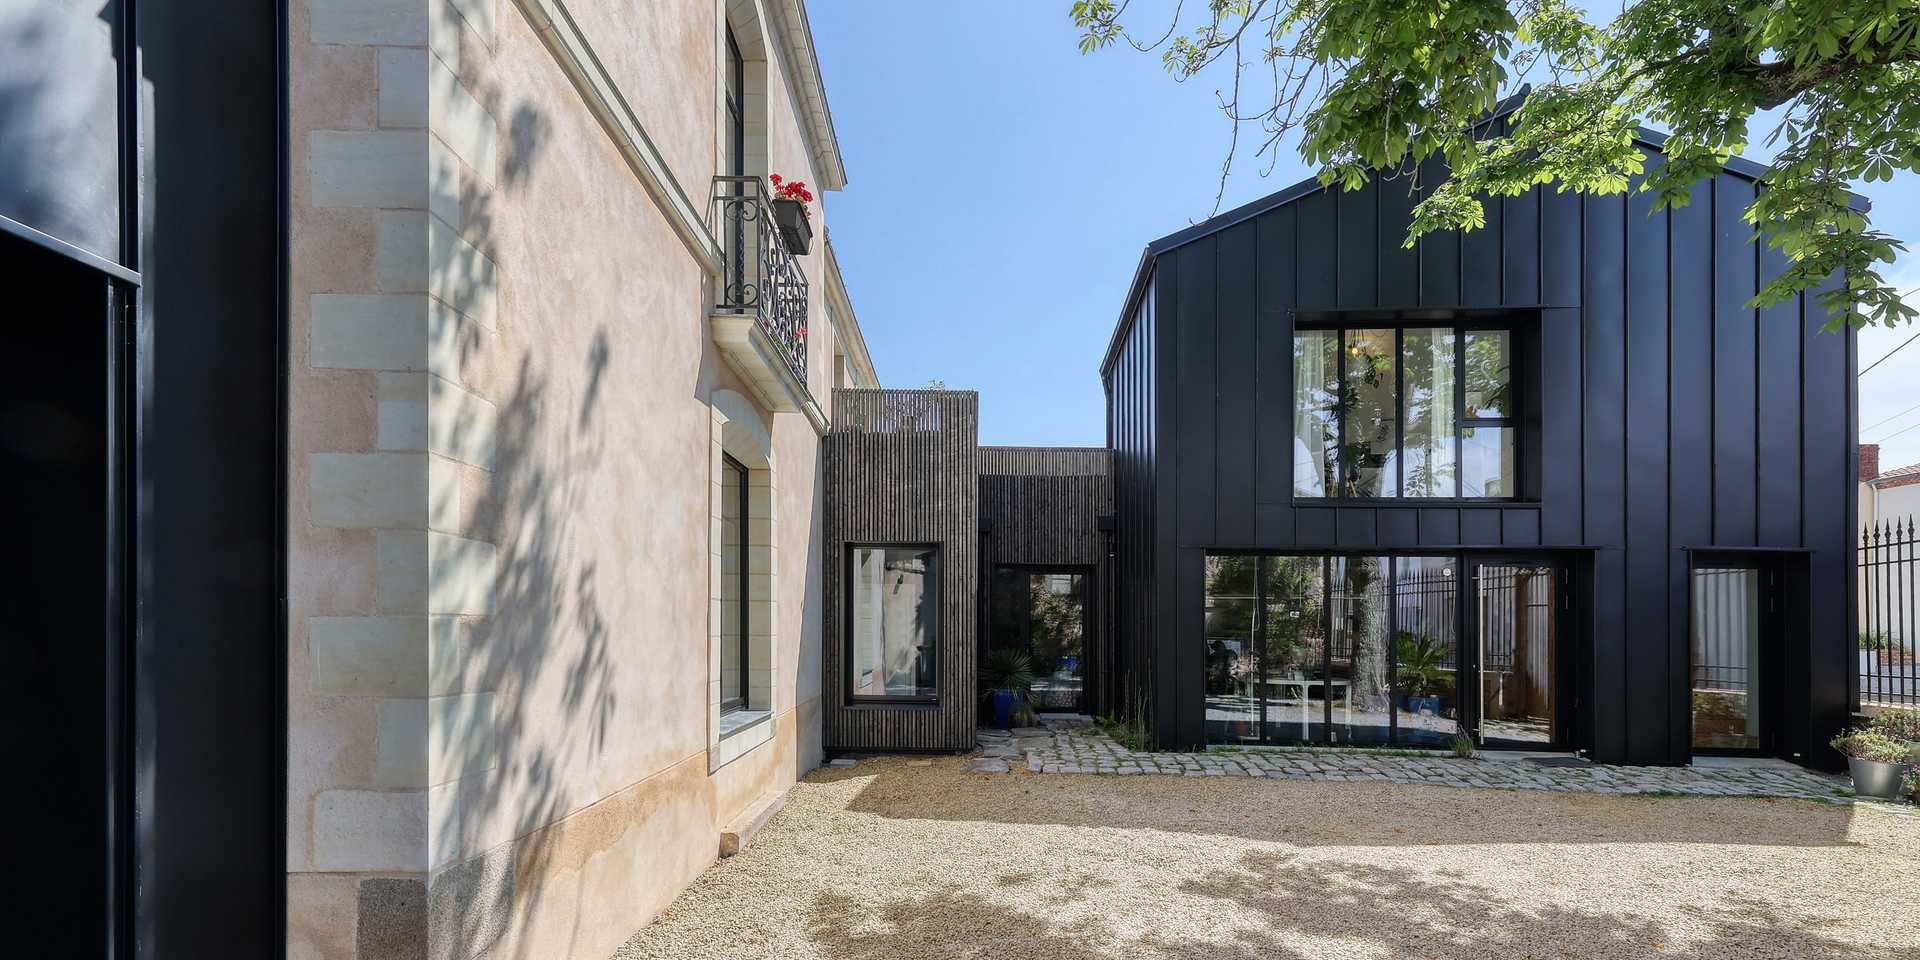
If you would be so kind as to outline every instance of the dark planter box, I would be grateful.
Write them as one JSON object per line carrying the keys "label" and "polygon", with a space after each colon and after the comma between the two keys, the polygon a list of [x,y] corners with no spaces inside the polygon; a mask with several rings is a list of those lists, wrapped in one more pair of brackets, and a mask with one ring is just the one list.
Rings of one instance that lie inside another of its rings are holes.
{"label": "dark planter box", "polygon": [[772,204],[776,225],[789,252],[795,255],[806,255],[810,250],[812,230],[810,221],[805,211],[805,206],[801,201],[786,199],[772,199]]}

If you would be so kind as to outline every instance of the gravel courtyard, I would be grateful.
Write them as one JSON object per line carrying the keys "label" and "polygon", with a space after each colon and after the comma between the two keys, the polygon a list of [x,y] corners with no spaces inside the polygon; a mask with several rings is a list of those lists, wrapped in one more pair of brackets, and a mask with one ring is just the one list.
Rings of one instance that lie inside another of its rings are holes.
{"label": "gravel courtyard", "polygon": [[811,774],[746,852],[718,864],[616,955],[620,958],[1015,958],[1037,960],[1108,958],[1649,958],[1920,958],[1920,818],[1860,807],[1783,799],[1609,796],[1378,783],[1298,782],[1229,777],[1107,776],[967,773],[961,759],[884,758]]}

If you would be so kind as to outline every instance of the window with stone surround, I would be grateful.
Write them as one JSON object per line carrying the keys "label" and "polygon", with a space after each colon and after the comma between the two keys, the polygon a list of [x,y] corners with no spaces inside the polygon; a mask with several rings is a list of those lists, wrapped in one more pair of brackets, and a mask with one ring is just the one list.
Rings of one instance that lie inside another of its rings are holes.
{"label": "window with stone surround", "polygon": [[777,681],[777,647],[775,475],[771,441],[763,416],[742,393],[718,389],[712,396],[712,436],[710,470],[710,672],[709,676],[710,766],[716,768],[771,738],[771,719],[780,707]]}

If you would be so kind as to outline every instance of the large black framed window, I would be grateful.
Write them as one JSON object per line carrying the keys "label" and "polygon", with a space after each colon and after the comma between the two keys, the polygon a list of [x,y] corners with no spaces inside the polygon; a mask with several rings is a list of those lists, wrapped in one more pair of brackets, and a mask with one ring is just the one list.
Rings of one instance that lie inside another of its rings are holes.
{"label": "large black framed window", "polygon": [[1509,325],[1437,325],[1428,321],[1355,325],[1299,324],[1293,339],[1294,496],[1300,498],[1358,499],[1512,499],[1521,495],[1518,330]]}
{"label": "large black framed window", "polygon": [[855,545],[848,548],[846,563],[846,683],[850,702],[890,701],[937,701],[937,663],[941,638],[940,551],[936,544]]}

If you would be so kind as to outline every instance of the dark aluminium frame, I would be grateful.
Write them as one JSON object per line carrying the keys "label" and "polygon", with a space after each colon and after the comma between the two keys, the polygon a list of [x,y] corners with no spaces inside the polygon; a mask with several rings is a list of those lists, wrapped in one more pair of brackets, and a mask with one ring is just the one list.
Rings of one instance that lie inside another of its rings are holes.
{"label": "dark aluminium frame", "polygon": [[[1091,703],[1095,680],[1092,647],[1099,639],[1099,566],[1092,564],[1057,564],[999,563],[990,565],[984,593],[987,598],[988,617],[984,618],[986,642],[978,644],[977,656],[982,664],[991,650],[994,625],[992,618],[994,591],[1000,571],[1013,571],[1031,575],[1070,574],[1082,577],[1078,595],[1080,602],[1082,630],[1081,689],[1075,712],[1084,713]],[[1031,635],[1029,631],[1028,647],[1031,651]]]}
{"label": "dark aluminium frame", "polygon": [[[1521,361],[1527,354],[1529,324],[1515,317],[1500,318],[1455,316],[1423,318],[1334,319],[1295,317],[1294,339],[1307,332],[1335,332],[1339,365],[1337,370],[1336,441],[1339,451],[1347,450],[1346,382],[1347,332],[1355,330],[1392,330],[1394,334],[1394,409],[1395,495],[1346,496],[1345,465],[1337,459],[1333,488],[1340,492],[1315,496],[1291,492],[1292,501],[1302,506],[1382,504],[1509,503],[1526,501],[1532,492],[1526,489],[1526,435],[1522,398],[1528,396],[1527,365]],[[1445,329],[1453,335],[1453,496],[1408,496],[1406,492],[1406,391],[1404,334],[1409,329]],[[1465,409],[1466,337],[1472,333],[1499,332],[1507,335],[1509,380],[1507,408],[1500,417],[1468,417]],[[1464,430],[1481,426],[1507,429],[1514,442],[1512,492],[1501,496],[1464,496]]]}
{"label": "dark aluminium frame", "polygon": [[[1441,548],[1422,550],[1207,550],[1205,557],[1250,557],[1262,560],[1297,557],[1322,559],[1321,628],[1328,641],[1333,636],[1333,579],[1325,561],[1363,557],[1446,559],[1454,564],[1454,610],[1457,728],[1484,749],[1571,749],[1574,710],[1568,709],[1575,686],[1574,659],[1570,654],[1571,569],[1565,559],[1548,554],[1513,551],[1486,553]],[[1477,570],[1492,565],[1551,567],[1554,572],[1556,602],[1554,606],[1554,713],[1551,742],[1542,746],[1508,741],[1488,745],[1480,732],[1480,673],[1477,607]],[[1270,744],[1326,743],[1341,746],[1333,738],[1333,697],[1322,695],[1320,723],[1327,736],[1321,740],[1270,737],[1265,692],[1259,698],[1258,736],[1230,742]],[[1266,562],[1256,563],[1253,630],[1258,637],[1264,632],[1268,606]],[[1398,710],[1389,708],[1386,747],[1408,747],[1399,739]],[[1388,691],[1398,688],[1398,648],[1386,650]],[[1398,636],[1398,607],[1389,606],[1387,636]],[[1326,643],[1319,667],[1331,678],[1332,647]],[[1202,670],[1201,710],[1206,710],[1205,674]],[[1263,692],[1266,664],[1261,657],[1259,668]],[[1398,575],[1388,572],[1389,583]]]}
{"label": "dark aluminium frame", "polygon": [[[144,37],[148,0],[117,0],[109,27],[115,64],[118,259],[110,258],[0,214],[0,234],[96,272],[101,284],[101,321],[107,328],[105,419],[106,500],[99,505],[106,534],[99,557],[102,595],[98,637],[104,649],[102,686],[107,702],[95,721],[104,728],[106,817],[100,827],[107,855],[98,940],[102,958],[136,957],[194,944],[235,948],[234,930],[196,929],[172,922],[202,912],[218,890],[166,882],[183,868],[219,872],[257,854],[265,873],[222,874],[229,886],[264,877],[266,914],[245,927],[270,929],[267,956],[284,956],[286,923],[287,641],[289,634],[287,543],[289,378],[288,303],[290,259],[290,12],[286,0],[271,0],[255,34],[243,17],[224,24],[224,32],[191,28],[205,39],[256,41],[242,53],[260,54],[271,30],[271,112],[273,271],[259,287],[272,290],[271,343],[273,354],[270,445],[277,463],[260,481],[272,516],[269,668],[271,756],[234,757],[231,762],[266,773],[272,784],[267,820],[278,824],[278,839],[263,850],[241,849],[231,859],[189,864],[170,861],[157,870],[152,858],[176,854],[183,845],[160,836],[186,829],[175,794],[192,774],[190,757],[164,765],[152,743],[150,690],[142,641],[157,619],[180,614],[168,598],[148,595],[154,570],[178,557],[159,553],[151,508],[142,510],[142,490],[157,471],[175,478],[188,466],[162,442],[167,435],[148,406],[156,381],[154,331],[143,252],[155,234],[145,216],[148,188],[167,189],[146,180],[146,166],[158,152],[170,158],[231,147],[254,128],[241,123],[225,142],[211,136],[173,135],[176,128],[146,129],[147,92],[158,112],[173,90],[145,90],[149,43],[163,45],[169,75],[188,89],[207,78],[184,67],[178,40],[186,26],[169,23]],[[237,239],[253,197],[235,197],[233,210],[195,211],[187,219],[201,235]],[[87,896],[85,891],[65,890],[54,895]],[[152,795],[157,789],[170,794],[163,803]],[[175,289],[175,302],[193,294]],[[225,785],[206,781],[208,792]],[[239,224],[220,217],[233,212]]]}
{"label": "dark aluminium frame", "polygon": [[[943,550],[939,542],[917,541],[847,541],[842,562],[843,577],[842,616],[843,681],[846,689],[845,701],[848,706],[866,706],[896,704],[931,705],[939,703],[940,664],[939,659],[943,647],[950,640],[942,635],[945,594]],[[859,550],[911,549],[927,551],[930,555],[930,577],[935,589],[934,646],[922,654],[930,665],[931,677],[927,685],[934,693],[914,696],[862,696],[855,694],[856,680],[854,599],[855,595],[854,558]]]}
{"label": "dark aluminium frame", "polygon": [[[1687,667],[1683,680],[1686,690],[1689,754],[1697,756],[1771,757],[1780,755],[1780,714],[1785,706],[1786,633],[1785,564],[1790,551],[1715,549],[1687,550],[1687,584],[1686,619]],[[1695,710],[1695,668],[1694,632],[1696,609],[1695,572],[1701,568],[1754,570],[1761,575],[1762,600],[1759,660],[1748,668],[1761,674],[1760,690],[1756,691],[1749,680],[1749,695],[1758,698],[1762,712],[1760,745],[1752,748],[1702,747],[1694,745],[1692,726]]]}
{"label": "dark aluminium frame", "polygon": [[725,713],[752,708],[749,683],[750,673],[750,620],[749,573],[750,541],[749,521],[750,515],[750,473],[739,460],[723,452],[723,472],[737,472],[739,479],[737,499],[738,542],[736,546],[738,621],[738,697],[730,701],[723,698],[720,710]]}

